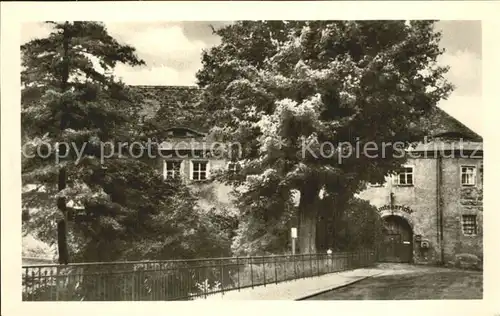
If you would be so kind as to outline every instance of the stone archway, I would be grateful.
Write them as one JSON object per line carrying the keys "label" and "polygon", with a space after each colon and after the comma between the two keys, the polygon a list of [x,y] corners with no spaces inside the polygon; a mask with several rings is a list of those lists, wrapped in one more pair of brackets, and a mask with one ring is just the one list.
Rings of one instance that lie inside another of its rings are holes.
{"label": "stone archway", "polygon": [[383,242],[380,251],[380,261],[385,262],[395,262],[410,263],[413,259],[413,231],[412,226],[407,219],[402,216],[391,213],[390,215],[382,216],[384,227],[384,231]]}

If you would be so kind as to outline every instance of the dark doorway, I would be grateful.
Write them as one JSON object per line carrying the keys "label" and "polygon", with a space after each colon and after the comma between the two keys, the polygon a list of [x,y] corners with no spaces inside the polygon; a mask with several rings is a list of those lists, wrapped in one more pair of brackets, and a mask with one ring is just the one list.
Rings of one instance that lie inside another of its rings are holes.
{"label": "dark doorway", "polygon": [[405,219],[401,217],[392,215],[384,218],[384,238],[382,246],[380,250],[380,261],[385,262],[395,262],[410,263],[412,260],[412,239],[413,239],[411,227]]}

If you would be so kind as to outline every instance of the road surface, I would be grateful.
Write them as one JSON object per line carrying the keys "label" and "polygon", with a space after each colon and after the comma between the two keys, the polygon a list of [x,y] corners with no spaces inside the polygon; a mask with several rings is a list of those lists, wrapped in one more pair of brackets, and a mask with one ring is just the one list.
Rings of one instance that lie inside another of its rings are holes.
{"label": "road surface", "polygon": [[401,264],[383,264],[385,272],[377,276],[371,277],[351,285],[324,293],[307,299],[308,300],[400,300],[425,299],[482,299],[482,295],[483,279],[482,272],[421,266],[417,266]]}

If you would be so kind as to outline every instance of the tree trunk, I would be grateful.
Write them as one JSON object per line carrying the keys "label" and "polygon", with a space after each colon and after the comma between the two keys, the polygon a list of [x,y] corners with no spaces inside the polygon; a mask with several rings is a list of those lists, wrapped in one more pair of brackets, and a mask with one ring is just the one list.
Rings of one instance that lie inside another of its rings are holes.
{"label": "tree trunk", "polygon": [[299,250],[301,254],[316,253],[316,229],[317,219],[314,213],[311,208],[311,210],[300,211],[299,220],[298,238]]}
{"label": "tree trunk", "polygon": [[332,245],[333,249],[341,251],[345,251],[347,243],[347,233],[346,229],[348,228],[345,222],[345,213],[344,215],[345,204],[343,205],[337,200],[333,205],[334,208],[333,213],[331,226],[332,228]]}
{"label": "tree trunk", "polygon": [[[66,199],[63,197],[59,197],[57,201],[57,208],[61,211],[63,215],[63,219],[59,220],[57,224],[57,228],[58,252],[59,256],[58,260],[59,264],[69,264],[69,255],[67,243],[67,222],[68,218],[67,213]],[[66,172],[65,168],[61,168],[59,172],[58,190],[61,191],[66,187]]]}
{"label": "tree trunk", "polygon": [[325,252],[333,247],[333,229],[332,225],[333,219],[334,207],[333,203],[330,199],[326,200],[324,199],[319,202],[318,210],[317,237],[317,251],[321,252]]}
{"label": "tree trunk", "polygon": [[59,258],[58,260],[59,264],[67,264],[69,260],[69,256],[68,252],[66,236],[66,220],[62,219],[57,222],[58,248]]}
{"label": "tree trunk", "polygon": [[[62,213],[63,219],[59,220],[57,224],[58,245],[59,261],[58,259],[59,264],[69,264],[69,255],[67,243],[67,235],[68,217],[66,204],[66,200],[63,196],[57,199],[57,207]],[[69,49],[70,35],[66,24],[66,27],[63,32],[63,68],[61,74],[61,91],[64,92],[68,90],[69,72]],[[61,191],[65,189],[67,176],[65,168],[61,167],[59,171],[58,182],[58,190]],[[61,103],[61,112],[60,130],[62,134],[66,127],[67,123],[67,112],[66,103]],[[65,150],[66,146],[62,146],[63,150]],[[62,156],[66,153],[58,153]]]}
{"label": "tree trunk", "polygon": [[312,186],[301,190],[298,214],[299,221],[298,234],[298,240],[299,252],[302,254],[316,253],[316,238],[317,214],[318,216],[317,208],[319,199],[318,194],[319,190],[318,190]]}

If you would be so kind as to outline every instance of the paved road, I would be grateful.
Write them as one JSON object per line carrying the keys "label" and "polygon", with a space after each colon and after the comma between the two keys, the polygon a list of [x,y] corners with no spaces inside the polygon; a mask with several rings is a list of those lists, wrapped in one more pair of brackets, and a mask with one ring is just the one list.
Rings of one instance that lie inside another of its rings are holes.
{"label": "paved road", "polygon": [[392,300],[407,299],[405,300],[418,299],[482,299],[483,276],[481,272],[431,267],[400,264],[382,264],[379,267],[386,271],[381,274],[364,280],[346,287],[331,291],[310,298],[307,300],[381,300],[385,299]]}

